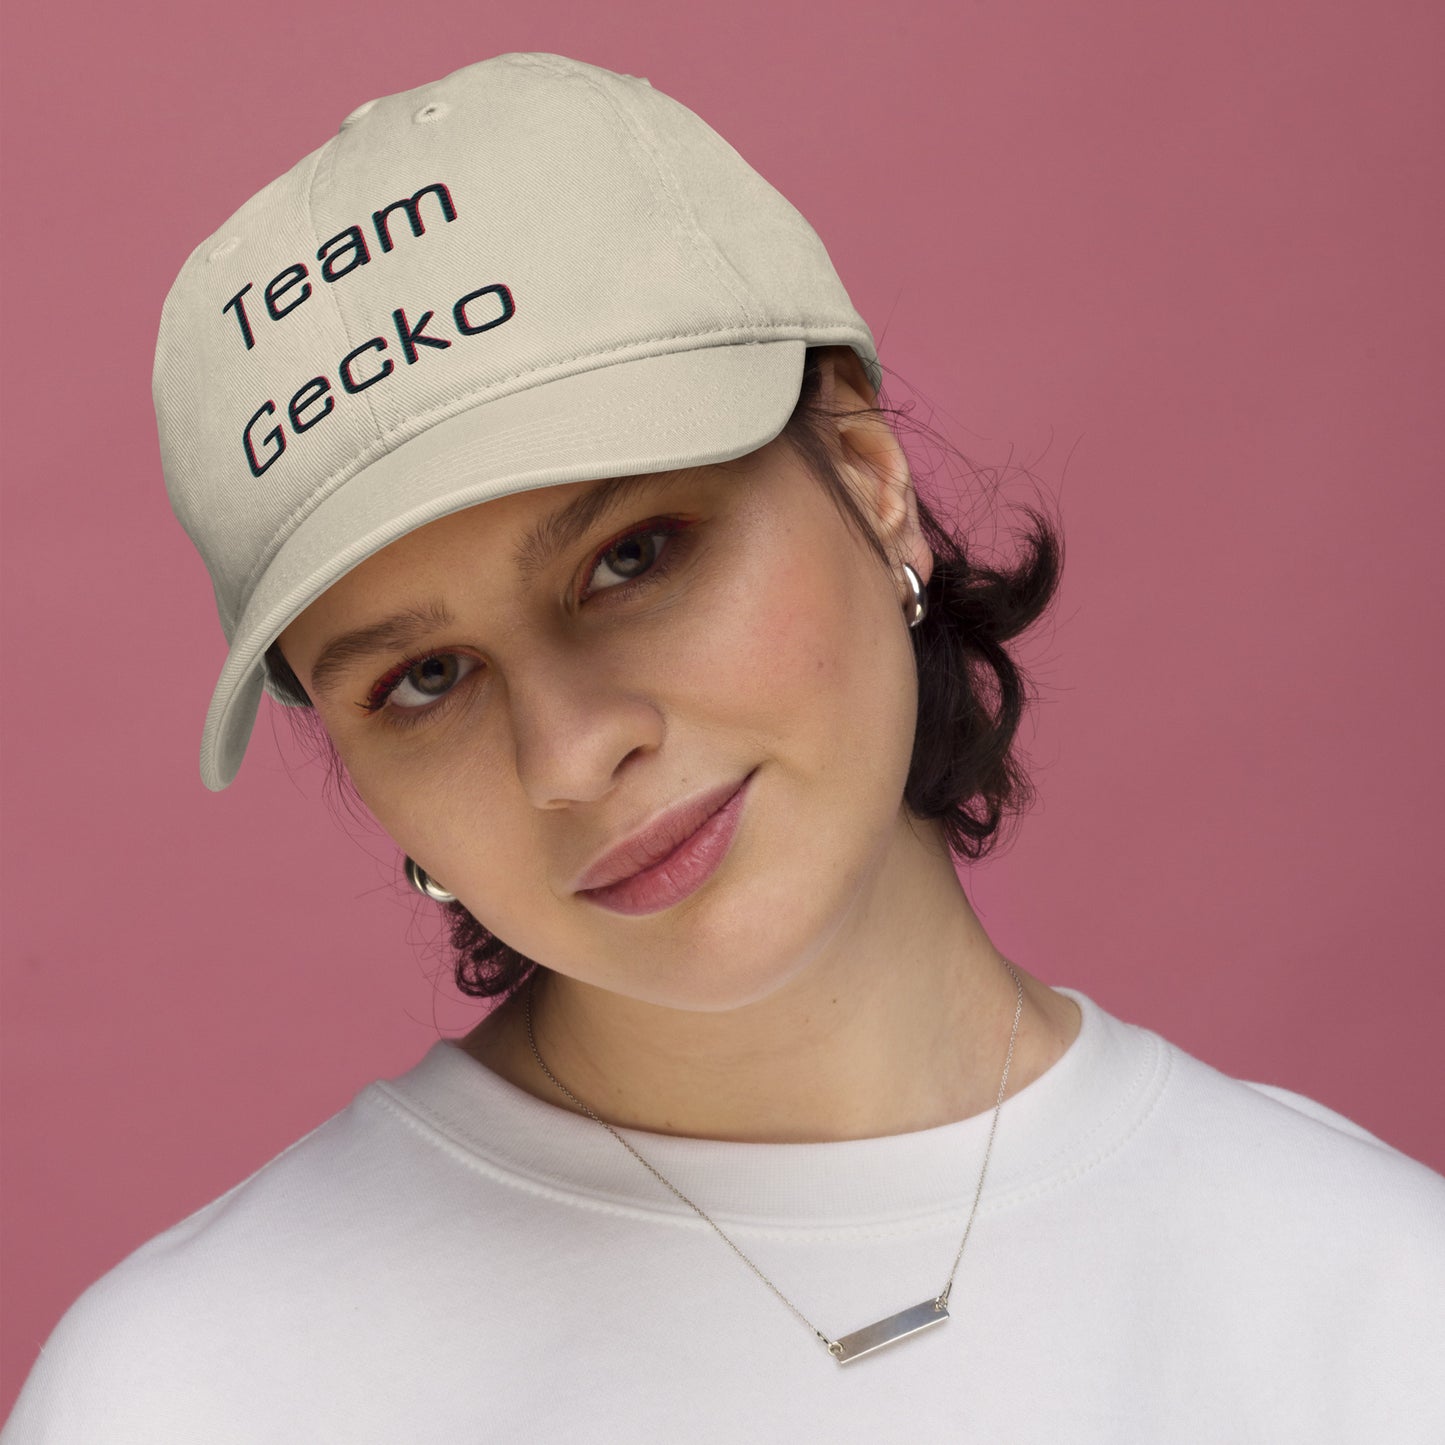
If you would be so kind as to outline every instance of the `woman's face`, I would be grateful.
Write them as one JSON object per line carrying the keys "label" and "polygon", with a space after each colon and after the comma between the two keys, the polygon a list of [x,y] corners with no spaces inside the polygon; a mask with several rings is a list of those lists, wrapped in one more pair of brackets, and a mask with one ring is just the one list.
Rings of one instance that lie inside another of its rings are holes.
{"label": "woman's face", "polygon": [[[450,515],[400,538],[339,580],[285,630],[281,648],[310,694],[357,791],[394,841],[504,942],[563,975],[660,1005],[708,1010],[741,1007],[787,981],[838,931],[897,836],[916,715],[916,684],[900,571],[886,572],[783,438],[736,462],[646,477],[551,557],[518,551],[541,521],[599,486],[594,481],[515,494]],[[576,890],[580,874],[601,855],[675,804],[752,775],[729,852],[703,886],[670,906],[643,915],[612,912]],[[874,418],[838,423],[839,466],[894,557],[930,574],[903,457],[891,433]],[[824,394],[844,406],[865,405],[860,372],[825,355]],[[377,646],[334,649],[339,637],[389,624]]]}

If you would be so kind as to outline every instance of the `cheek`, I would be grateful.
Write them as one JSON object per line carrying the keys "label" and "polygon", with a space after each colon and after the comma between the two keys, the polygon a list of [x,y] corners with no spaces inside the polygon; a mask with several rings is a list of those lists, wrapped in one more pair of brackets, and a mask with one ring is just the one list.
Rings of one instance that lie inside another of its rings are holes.
{"label": "cheek", "polygon": [[[454,753],[439,760],[430,757],[425,768],[400,767],[384,756],[373,758],[366,754],[344,759],[352,785],[376,820],[397,846],[425,865],[429,857],[442,882],[446,881],[441,872],[444,862],[455,855],[458,838],[466,837],[474,848],[479,833],[474,824],[482,809],[473,784],[468,783],[466,754]],[[473,826],[467,826],[462,819],[470,819]]]}
{"label": "cheek", "polygon": [[[816,521],[802,527],[773,515],[715,561],[693,598],[680,598],[636,644],[618,641],[605,669],[667,717],[681,762],[714,770],[761,761],[780,764],[777,794],[782,812],[812,836],[845,837],[884,826],[896,811],[908,767],[916,712],[916,677],[901,610],[873,556],[846,540],[800,545],[821,530]],[[483,776],[500,766],[505,738],[482,728],[467,745],[428,752],[425,767],[397,767],[394,759],[354,758],[351,780],[386,832],[455,892],[465,888],[474,911],[517,947],[557,948],[550,932],[562,926],[547,880],[557,864],[539,844],[534,811],[514,777],[501,787]]]}
{"label": "cheek", "polygon": [[900,605],[896,614],[887,581],[873,556],[847,539],[812,548],[797,546],[798,536],[818,536],[817,522],[789,536],[778,529],[779,547],[751,550],[750,565],[731,571],[729,584],[712,591],[703,632],[669,658],[667,676],[680,681],[693,705],[678,695],[678,706],[704,726],[710,719],[722,729],[721,745],[734,754],[741,739],[816,773],[860,770],[876,778],[881,771],[901,791],[911,750],[917,703],[916,672]]}
{"label": "cheek", "polygon": [[443,886],[462,897],[468,909],[508,942],[525,953],[557,947],[553,933],[558,902],[548,885],[559,861],[543,851],[537,839],[535,812],[517,787],[499,787],[479,779],[475,760],[460,748],[444,767],[423,769],[399,787],[394,774],[378,768],[372,778],[363,767],[352,781],[382,828],[400,850],[417,860]]}

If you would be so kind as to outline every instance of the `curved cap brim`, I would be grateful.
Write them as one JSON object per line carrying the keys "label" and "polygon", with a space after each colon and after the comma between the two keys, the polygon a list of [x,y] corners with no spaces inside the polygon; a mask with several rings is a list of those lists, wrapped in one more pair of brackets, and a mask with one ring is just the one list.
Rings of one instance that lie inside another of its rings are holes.
{"label": "curved cap brim", "polygon": [[445,419],[375,460],[336,489],[297,526],[264,570],[239,621],[208,710],[201,746],[201,780],[214,792],[229,786],[240,766],[264,689],[264,652],[295,616],[344,574],[407,532],[460,509],[519,491],[609,477],[673,470],[737,458],[772,441],[786,424],[799,394],[807,342],[794,340],[722,345],[633,359],[571,375],[485,402]]}

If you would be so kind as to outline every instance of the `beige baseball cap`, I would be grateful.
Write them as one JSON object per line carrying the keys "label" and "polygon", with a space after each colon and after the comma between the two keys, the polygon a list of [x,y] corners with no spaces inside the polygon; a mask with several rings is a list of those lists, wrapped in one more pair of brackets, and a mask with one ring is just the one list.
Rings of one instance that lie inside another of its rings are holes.
{"label": "beige baseball cap", "polygon": [[525,489],[727,461],[777,437],[797,400],[808,345],[851,345],[878,386],[876,347],[810,224],[694,113],[640,80],[550,54],[505,54],[356,109],[328,142],[257,194],[188,257],[162,308],[153,392],[165,479],[173,509],[207,564],[229,649],[203,727],[200,774],[211,790],[227,787],[240,765],[267,681],[263,653],[295,616],[348,570],[409,531],[459,509]]}

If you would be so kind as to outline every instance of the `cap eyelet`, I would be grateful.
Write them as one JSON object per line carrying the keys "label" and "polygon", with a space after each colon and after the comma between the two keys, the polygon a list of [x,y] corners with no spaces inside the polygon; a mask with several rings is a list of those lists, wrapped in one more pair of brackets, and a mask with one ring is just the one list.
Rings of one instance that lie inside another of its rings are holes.
{"label": "cap eyelet", "polygon": [[449,107],[443,103],[434,101],[428,103],[416,112],[414,116],[414,122],[418,124],[429,124],[443,117],[448,111]]}
{"label": "cap eyelet", "polygon": [[208,263],[215,263],[235,251],[241,245],[241,238],[236,235],[220,243],[209,254],[207,258]]}

